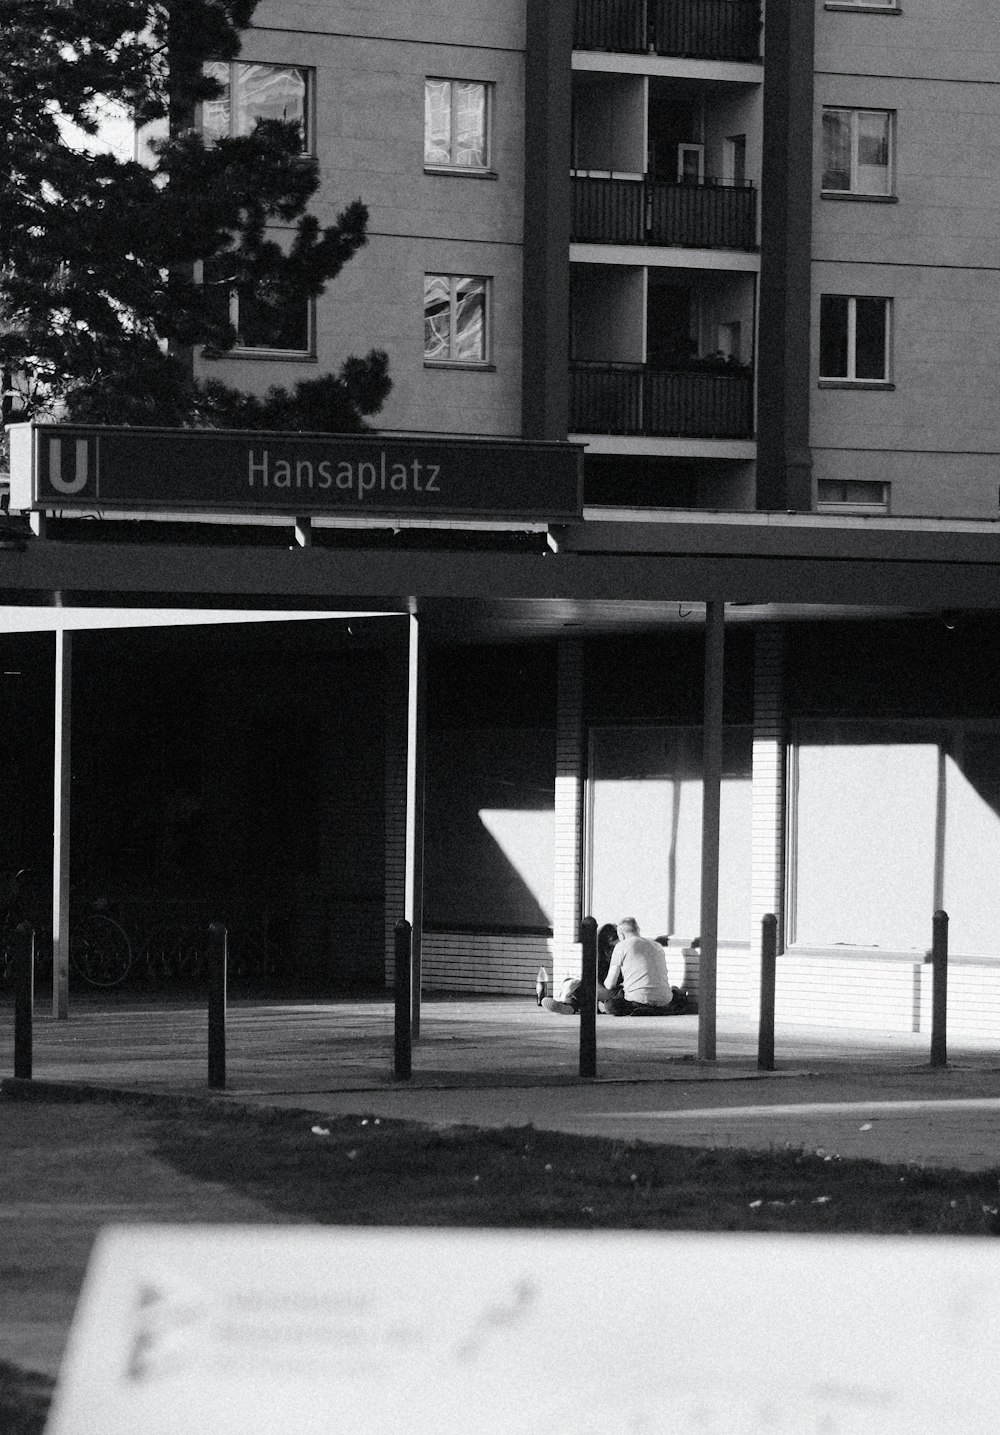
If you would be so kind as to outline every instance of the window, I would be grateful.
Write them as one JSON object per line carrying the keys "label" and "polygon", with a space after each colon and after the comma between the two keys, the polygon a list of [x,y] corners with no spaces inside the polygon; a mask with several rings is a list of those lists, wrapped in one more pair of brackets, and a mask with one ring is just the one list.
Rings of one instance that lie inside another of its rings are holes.
{"label": "window", "polygon": [[875,480],[821,480],[817,483],[817,505],[820,510],[843,510],[873,512],[889,512],[889,483]]}
{"label": "window", "polygon": [[486,171],[490,163],[489,140],[491,97],[492,86],[482,82],[430,78],[425,81],[424,163],[426,167],[461,170]]}
{"label": "window", "polygon": [[891,160],[892,112],[876,110],[859,110],[825,107],[822,118],[823,148],[822,189],[824,193],[846,194],[869,197],[886,197],[892,194]]}
{"label": "window", "polygon": [[239,136],[251,133],[259,119],[274,119],[296,122],[300,128],[304,150],[309,147],[309,108],[310,96],[309,71],[301,67],[239,62],[209,62],[204,71],[221,85],[222,91],[217,98],[206,100],[201,105],[201,131],[209,142],[228,136]]}
{"label": "window", "polygon": [[820,302],[820,379],[863,383],[889,383],[891,301],[887,298],[823,295]]}
{"label": "window", "polygon": [[488,302],[490,281],[486,277],[426,274],[424,286],[424,362],[476,365],[488,363]]}
{"label": "window", "polygon": [[236,350],[286,353],[302,356],[311,355],[312,301],[303,298],[292,304],[279,295],[254,290],[250,285],[227,282],[224,261],[215,261],[213,265],[204,265],[203,282],[211,288],[210,299],[218,318],[231,324],[237,333]]}

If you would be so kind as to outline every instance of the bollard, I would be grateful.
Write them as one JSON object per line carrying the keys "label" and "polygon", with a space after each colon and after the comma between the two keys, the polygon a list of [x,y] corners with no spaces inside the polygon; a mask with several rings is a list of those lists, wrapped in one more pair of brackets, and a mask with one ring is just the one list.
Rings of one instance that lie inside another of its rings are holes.
{"label": "bollard", "polygon": [[32,928],[25,922],[17,924],[14,935],[13,968],[14,993],[14,1078],[27,1080],[32,1078],[34,951],[35,934]]}
{"label": "bollard", "polygon": [[226,1014],[227,992],[227,949],[228,939],[226,926],[219,922],[212,922],[208,929],[207,952],[208,1000],[208,1086],[217,1090],[226,1086]]}
{"label": "bollard", "polygon": [[394,1078],[403,1080],[410,1079],[412,1068],[412,1023],[411,1000],[412,974],[411,964],[412,946],[412,931],[410,923],[403,918],[395,923],[395,1003],[394,1026]]}
{"label": "bollard", "polygon": [[760,1001],[758,1049],[758,1069],[768,1071],[775,1070],[774,1049],[774,1034],[777,940],[777,917],[769,912],[762,919]]}
{"label": "bollard", "polygon": [[597,923],[593,917],[586,917],[581,924],[581,944],[582,948],[581,983],[578,996],[580,1023],[580,1044],[579,1073],[581,1077],[592,1078],[596,1076],[596,1058],[597,966],[598,962]]}
{"label": "bollard", "polygon": [[933,915],[933,936],[931,957],[932,965],[932,1014],[930,1056],[930,1065],[936,1066],[947,1066],[947,986],[948,964],[948,913],[939,909]]}

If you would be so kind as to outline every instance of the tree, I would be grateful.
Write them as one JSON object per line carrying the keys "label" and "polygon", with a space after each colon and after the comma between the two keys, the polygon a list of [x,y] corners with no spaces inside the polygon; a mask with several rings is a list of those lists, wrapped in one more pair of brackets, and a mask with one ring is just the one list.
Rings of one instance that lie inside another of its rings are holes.
{"label": "tree", "polygon": [[[258,0],[0,0],[0,350],[6,418],[62,414],[77,421],[125,424],[277,427],[356,432],[382,405],[389,388],[386,354],[374,350],[333,373],[255,398],[221,383],[195,381],[189,356],[195,347],[222,355],[238,340],[230,317],[229,294],[251,294],[258,313],[275,314],[318,295],[366,241],[367,211],[360,199],[348,204],[333,224],[323,229],[306,208],[318,185],[318,162],[305,153],[298,123],[261,119],[251,134],[206,141],[193,124],[197,104],[219,96],[220,84],[205,71],[206,61],[234,59]],[[149,140],[142,162],[66,141],[69,134],[94,137],[114,109],[161,138]],[[273,225],[292,231],[289,247],[275,242]]]}

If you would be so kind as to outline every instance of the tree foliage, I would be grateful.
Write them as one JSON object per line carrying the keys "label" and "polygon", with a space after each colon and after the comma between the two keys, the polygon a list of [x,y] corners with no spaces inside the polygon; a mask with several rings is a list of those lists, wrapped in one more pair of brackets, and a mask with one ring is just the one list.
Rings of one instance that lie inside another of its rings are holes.
{"label": "tree foliage", "polygon": [[[366,241],[367,209],[356,199],[326,228],[306,208],[319,183],[317,160],[304,153],[297,123],[262,119],[251,134],[206,141],[193,125],[197,104],[220,93],[204,62],[235,58],[257,0],[0,0],[0,348],[4,386],[20,417],[60,413],[80,421],[173,425],[193,424],[355,430],[380,408],[389,388],[385,354],[348,359],[340,371],[256,398],[217,381],[195,381],[190,360],[192,349],[222,355],[238,341],[229,317],[229,292],[251,293],[275,311],[317,296]],[[66,141],[68,133],[96,137],[111,108],[149,129],[142,161]]]}

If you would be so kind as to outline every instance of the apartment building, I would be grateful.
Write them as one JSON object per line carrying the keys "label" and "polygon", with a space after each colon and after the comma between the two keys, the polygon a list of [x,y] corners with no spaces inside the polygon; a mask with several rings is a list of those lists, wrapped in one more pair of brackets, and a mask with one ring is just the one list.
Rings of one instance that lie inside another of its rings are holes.
{"label": "apartment building", "polygon": [[[593,557],[592,602],[570,602],[554,578],[549,606],[513,605],[506,623],[470,620],[491,594],[441,610],[428,659],[423,978],[426,989],[531,993],[539,964],[557,978],[575,968],[580,917],[637,915],[643,930],[668,939],[672,979],[697,987],[702,875],[703,587],[726,599],[718,917],[719,1010],[755,1010],[760,918],[775,912],[783,951],[778,1014],[920,1030],[929,1022],[931,913],[944,907],[952,918],[952,1025],[975,1034],[1000,1021],[1000,684],[1000,615],[986,585],[965,607],[920,564],[992,554],[1000,512],[1000,408],[997,404],[1000,13],[982,0],[481,0],[262,0],[238,61],[216,68],[227,92],[200,117],[206,131],[239,133],[261,115],[297,117],[321,165],[320,220],[359,195],[370,208],[369,243],[318,302],[298,314],[265,313],[248,293],[228,296],[241,343],[224,358],[195,357],[199,372],[256,390],[321,373],[373,345],[389,351],[393,389],[378,422],[386,433],[584,445],[582,523],[443,521],[384,512],[330,520],[315,542],[378,557],[400,538],[466,572],[473,552],[550,554],[550,567]],[[378,677],[360,656],[322,680],[340,693],[336,722],[314,688],[308,860],[298,811],[281,819],[297,910],[311,912],[299,962],[335,984],[343,933],[360,920],[384,931],[364,970],[391,973],[394,863],[381,749],[369,719],[381,700]],[[252,660],[272,718],[321,658]],[[301,770],[302,752],[278,756],[232,712],[244,761]],[[668,554],[692,589],[651,595],[642,563]],[[740,562],[780,553],[790,560],[775,588],[746,586]],[[807,571],[834,555],[841,575],[816,598]],[[219,805],[218,778],[206,771],[200,802]],[[349,824],[337,783],[355,796]]]}

